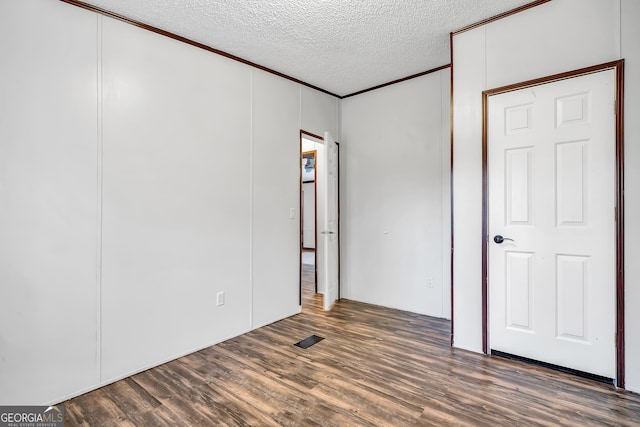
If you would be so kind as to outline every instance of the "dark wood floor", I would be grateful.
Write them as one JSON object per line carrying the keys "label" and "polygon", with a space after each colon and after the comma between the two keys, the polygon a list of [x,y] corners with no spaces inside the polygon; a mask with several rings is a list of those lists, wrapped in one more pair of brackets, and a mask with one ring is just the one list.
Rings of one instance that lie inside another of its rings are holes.
{"label": "dark wood floor", "polygon": [[[339,301],[330,313],[321,312],[321,301],[309,283],[304,290],[303,313],[144,372],[65,402],[66,426],[85,425],[150,426],[205,425],[308,426],[505,425],[638,426],[640,422],[640,396],[615,389],[611,386],[511,360],[484,356],[449,347],[449,322],[420,315],[344,300]],[[324,340],[307,349],[297,348],[294,343],[312,334],[321,335]],[[307,265],[304,277],[311,278],[312,272]]]}

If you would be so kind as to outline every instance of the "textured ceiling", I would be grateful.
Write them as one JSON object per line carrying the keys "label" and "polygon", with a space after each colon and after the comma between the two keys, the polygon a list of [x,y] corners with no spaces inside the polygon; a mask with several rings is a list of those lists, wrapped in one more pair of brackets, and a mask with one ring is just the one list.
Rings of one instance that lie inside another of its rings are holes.
{"label": "textured ceiling", "polygon": [[272,69],[339,95],[348,94],[444,65],[449,64],[449,33],[458,29],[531,2],[530,0],[256,0],[84,0],[84,2],[179,35]]}

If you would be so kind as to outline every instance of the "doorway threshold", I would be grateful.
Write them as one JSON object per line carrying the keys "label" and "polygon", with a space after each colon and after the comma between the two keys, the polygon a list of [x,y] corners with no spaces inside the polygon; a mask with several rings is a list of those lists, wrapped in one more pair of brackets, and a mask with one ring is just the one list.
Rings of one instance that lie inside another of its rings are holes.
{"label": "doorway threshold", "polygon": [[601,383],[610,384],[615,386],[615,383],[613,379],[602,376],[557,365],[507,353],[495,350],[491,350],[490,355],[505,358],[530,364],[546,368],[565,373],[590,380],[596,381]]}

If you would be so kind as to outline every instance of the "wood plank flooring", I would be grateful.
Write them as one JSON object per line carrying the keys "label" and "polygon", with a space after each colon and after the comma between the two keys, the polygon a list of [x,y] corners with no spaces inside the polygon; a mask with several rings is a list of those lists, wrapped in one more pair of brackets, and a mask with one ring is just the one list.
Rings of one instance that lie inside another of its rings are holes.
{"label": "wood plank flooring", "polygon": [[[321,297],[314,295],[312,284],[306,283],[303,295],[303,313],[144,372],[65,402],[66,426],[205,426],[209,425],[294,426],[439,426],[453,425],[494,426],[566,425],[577,426],[640,426],[640,395],[617,390],[612,386],[507,359],[480,355],[449,347],[449,321],[345,300],[339,301],[331,313],[321,311]],[[326,338],[306,350],[292,344],[313,334]],[[304,277],[312,279],[312,267],[305,265]]]}

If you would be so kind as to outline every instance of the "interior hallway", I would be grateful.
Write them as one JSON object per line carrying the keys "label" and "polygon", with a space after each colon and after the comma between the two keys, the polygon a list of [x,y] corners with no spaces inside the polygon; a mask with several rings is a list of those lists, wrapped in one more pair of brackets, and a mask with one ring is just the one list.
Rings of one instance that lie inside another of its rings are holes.
{"label": "interior hallway", "polygon": [[[66,426],[261,425],[322,426],[439,425],[608,425],[631,426],[640,424],[640,395],[615,390],[612,386],[505,359],[488,357],[449,347],[450,324],[446,320],[345,300],[339,301],[331,312],[322,312],[322,295],[314,294],[312,263],[303,265],[303,312],[297,315],[138,374],[65,402]],[[326,338],[306,350],[292,345],[313,334]]]}
{"label": "interior hallway", "polygon": [[302,291],[303,301],[302,303],[303,311],[314,310],[322,310],[322,306],[323,302],[321,294],[316,294],[315,277],[315,250],[303,250],[302,255]]}

